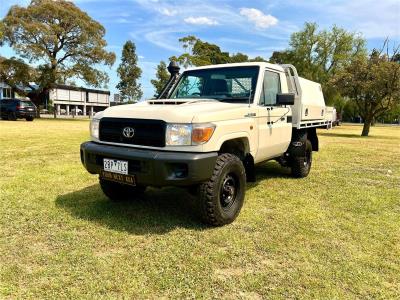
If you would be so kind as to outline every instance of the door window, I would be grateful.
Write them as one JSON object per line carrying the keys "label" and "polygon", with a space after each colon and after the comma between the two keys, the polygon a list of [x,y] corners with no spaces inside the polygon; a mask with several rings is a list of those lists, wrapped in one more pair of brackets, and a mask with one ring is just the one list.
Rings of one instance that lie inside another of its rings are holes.
{"label": "door window", "polygon": [[261,105],[268,106],[277,104],[276,103],[276,98],[277,94],[281,92],[281,87],[279,73],[269,71],[265,71],[264,79],[263,84],[263,88],[261,96]]}

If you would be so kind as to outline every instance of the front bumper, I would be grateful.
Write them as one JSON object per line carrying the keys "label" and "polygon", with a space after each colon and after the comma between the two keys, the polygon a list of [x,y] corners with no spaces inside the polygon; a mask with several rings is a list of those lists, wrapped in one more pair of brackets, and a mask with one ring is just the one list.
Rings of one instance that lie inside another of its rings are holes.
{"label": "front bumper", "polygon": [[203,153],[171,152],[115,146],[106,145],[93,142],[86,142],[81,144],[80,151],[82,163],[88,171],[93,174],[99,174],[103,168],[103,158],[117,159],[128,161],[128,174],[136,176],[137,185],[156,186],[189,186],[206,181],[211,178],[218,154],[217,152]]}

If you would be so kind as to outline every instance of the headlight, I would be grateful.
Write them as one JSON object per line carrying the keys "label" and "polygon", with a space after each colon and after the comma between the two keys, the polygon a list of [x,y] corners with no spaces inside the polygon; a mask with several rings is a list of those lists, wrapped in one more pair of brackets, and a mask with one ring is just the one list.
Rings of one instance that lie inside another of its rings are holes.
{"label": "headlight", "polygon": [[166,144],[169,145],[173,146],[180,145],[191,145],[191,137],[192,125],[190,124],[169,124],[167,125],[166,136]]}
{"label": "headlight", "polygon": [[90,123],[90,133],[93,138],[98,139],[99,139],[99,127],[100,119],[92,119]]}
{"label": "headlight", "polygon": [[166,145],[171,146],[181,146],[198,145],[203,144],[209,141],[215,129],[215,125],[207,123],[208,124],[167,124],[166,137]]}

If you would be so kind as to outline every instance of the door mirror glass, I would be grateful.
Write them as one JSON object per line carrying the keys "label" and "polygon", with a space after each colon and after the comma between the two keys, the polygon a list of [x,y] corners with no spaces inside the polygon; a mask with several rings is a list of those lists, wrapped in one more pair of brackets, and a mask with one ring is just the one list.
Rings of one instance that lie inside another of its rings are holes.
{"label": "door mirror glass", "polygon": [[276,101],[278,105],[294,105],[295,99],[295,94],[293,93],[285,93],[283,94],[277,94],[276,97]]}

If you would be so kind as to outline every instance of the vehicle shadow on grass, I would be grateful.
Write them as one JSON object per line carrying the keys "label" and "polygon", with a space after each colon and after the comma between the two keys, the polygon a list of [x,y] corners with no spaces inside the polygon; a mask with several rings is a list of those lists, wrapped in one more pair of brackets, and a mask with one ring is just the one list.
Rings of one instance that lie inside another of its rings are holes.
{"label": "vehicle shadow on grass", "polygon": [[342,133],[324,132],[318,132],[319,137],[320,136],[329,137],[339,137],[346,138],[365,139],[382,139],[386,140],[397,139],[397,137],[393,136],[386,136],[370,134],[368,137],[364,136],[361,136],[361,134],[350,134]]}
{"label": "vehicle shadow on grass", "polygon": [[122,231],[137,235],[154,234],[164,234],[177,228],[184,228],[198,230],[203,230],[208,228],[201,223],[196,213],[194,198],[184,190],[175,188],[165,188],[161,189],[149,188],[141,198],[129,201],[117,202],[113,202],[107,199],[103,194],[98,184],[96,184],[74,192],[58,196],[56,200],[56,206],[65,210],[75,217],[85,220],[91,221],[114,230]]}
{"label": "vehicle shadow on grass", "polygon": [[291,175],[290,168],[282,167],[278,162],[274,161],[269,161],[269,162],[258,164],[255,169],[256,181],[257,182],[253,182],[247,183],[247,188],[248,190],[253,188],[259,185],[259,184],[263,184],[263,181],[266,180],[277,178],[293,178]]}
{"label": "vehicle shadow on grass", "polygon": [[320,136],[333,137],[353,138],[366,138],[364,137],[363,137],[359,134],[338,133],[328,132],[318,132],[319,137]]}
{"label": "vehicle shadow on grass", "polygon": [[[202,224],[198,216],[196,209],[196,199],[183,189],[173,188],[165,188],[161,189],[149,188],[141,198],[135,200],[120,202],[113,202],[107,199],[103,194],[98,184],[96,184],[77,191],[58,196],[55,201],[57,207],[61,208],[68,212],[73,216],[80,219],[94,222],[108,228],[115,230],[122,231],[137,235],[154,234],[164,234],[178,228],[183,228],[197,230],[204,230],[211,228]],[[257,183],[247,183],[247,189],[255,188],[262,180],[274,178],[290,177],[290,173],[287,169],[280,167],[278,163],[274,162],[270,162],[256,167]]]}

